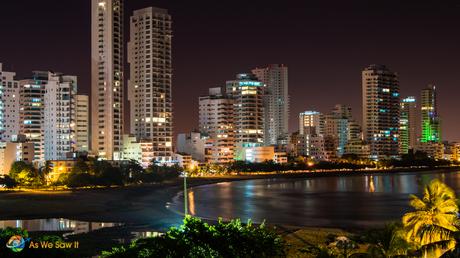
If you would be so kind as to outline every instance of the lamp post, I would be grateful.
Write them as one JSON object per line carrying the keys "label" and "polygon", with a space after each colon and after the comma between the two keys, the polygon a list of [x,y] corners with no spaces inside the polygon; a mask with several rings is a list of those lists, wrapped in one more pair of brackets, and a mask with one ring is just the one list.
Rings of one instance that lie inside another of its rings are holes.
{"label": "lamp post", "polygon": [[184,171],[184,216],[187,216],[188,212],[188,204],[187,187],[187,173],[188,172]]}

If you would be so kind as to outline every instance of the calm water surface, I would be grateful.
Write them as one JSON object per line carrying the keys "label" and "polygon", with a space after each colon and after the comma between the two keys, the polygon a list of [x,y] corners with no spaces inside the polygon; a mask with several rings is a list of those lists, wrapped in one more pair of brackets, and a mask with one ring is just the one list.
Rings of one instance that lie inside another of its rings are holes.
{"label": "calm water surface", "polygon": [[[401,219],[402,214],[410,210],[408,203],[410,194],[420,195],[425,184],[436,178],[446,183],[460,194],[460,172],[411,172],[409,173],[399,173],[375,175],[365,175],[334,177],[323,177],[303,179],[269,179],[240,181],[201,186],[192,188],[188,190],[189,213],[193,215],[209,219],[214,219],[221,217],[225,219],[238,218],[244,220],[251,219],[256,222],[266,221],[271,224],[298,226],[364,227],[382,225],[389,221]],[[174,199],[169,208],[177,212],[183,212],[183,193],[179,193]]]}

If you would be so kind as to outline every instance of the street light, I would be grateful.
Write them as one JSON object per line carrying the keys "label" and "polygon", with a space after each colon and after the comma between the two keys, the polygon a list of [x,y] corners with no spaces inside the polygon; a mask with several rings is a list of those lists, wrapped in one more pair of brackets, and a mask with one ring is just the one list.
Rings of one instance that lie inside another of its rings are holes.
{"label": "street light", "polygon": [[187,176],[187,172],[185,170],[184,172],[184,216],[187,216],[188,212],[187,191],[187,179],[186,181]]}

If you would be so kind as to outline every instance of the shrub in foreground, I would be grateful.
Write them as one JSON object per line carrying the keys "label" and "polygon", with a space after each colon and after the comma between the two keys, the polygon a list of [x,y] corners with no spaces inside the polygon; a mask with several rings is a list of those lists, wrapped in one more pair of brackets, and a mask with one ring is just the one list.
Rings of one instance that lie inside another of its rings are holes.
{"label": "shrub in foreground", "polygon": [[220,221],[215,225],[209,225],[199,219],[188,216],[184,220],[184,224],[179,228],[171,228],[168,232],[161,236],[152,238],[140,239],[133,242],[127,247],[123,246],[114,248],[110,251],[103,252],[102,257],[111,258],[152,257],[280,257],[284,256],[284,243],[280,236],[268,229],[263,225],[255,226],[250,222],[244,224],[239,220],[234,220],[228,223]]}

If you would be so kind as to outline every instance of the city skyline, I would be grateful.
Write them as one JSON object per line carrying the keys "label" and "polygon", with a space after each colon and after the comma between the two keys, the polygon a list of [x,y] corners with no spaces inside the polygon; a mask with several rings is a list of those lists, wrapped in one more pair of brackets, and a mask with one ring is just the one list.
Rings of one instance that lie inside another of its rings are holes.
{"label": "city skyline", "polygon": [[[173,86],[175,125],[175,133],[190,131],[191,125],[197,129],[197,98],[209,88],[223,85],[225,80],[237,73],[273,63],[283,63],[289,67],[291,104],[290,129],[296,128],[296,115],[306,110],[318,110],[324,112],[337,103],[351,105],[355,117],[361,122],[360,89],[360,71],[372,63],[383,63],[399,74],[401,96],[413,95],[419,97],[419,91],[431,83],[437,85],[438,93],[439,113],[443,120],[443,138],[447,140],[460,140],[457,130],[460,124],[456,116],[459,78],[455,76],[459,51],[455,51],[460,38],[451,32],[459,23],[453,15],[458,7],[451,3],[440,4],[419,2],[415,5],[398,3],[391,1],[384,5],[358,5],[359,0],[347,5],[337,4],[328,10],[325,5],[317,3],[306,5],[290,1],[280,4],[279,8],[267,8],[257,12],[256,3],[248,3],[243,10],[230,6],[238,3],[219,3],[223,6],[210,13],[217,4],[208,2],[175,4],[160,0],[155,6],[168,9],[174,19],[174,55],[175,65]],[[5,71],[17,72],[19,78],[25,77],[33,70],[54,70],[77,75],[82,93],[89,93],[90,64],[90,19],[89,2],[69,1],[70,14],[63,15],[54,11],[51,2],[30,3],[21,19],[8,15],[0,18],[6,26],[4,33],[18,40],[6,42],[0,52]],[[125,20],[133,11],[150,5],[146,0],[126,5]],[[381,39],[377,34],[365,33],[373,26],[377,26],[390,36]],[[254,42],[241,43],[231,37],[224,37],[231,34],[244,38],[255,38]],[[268,31],[275,32],[278,37],[269,41],[262,35]],[[33,19],[26,14],[33,11],[48,19]],[[67,44],[56,44],[56,38],[74,40]],[[272,19],[277,13],[282,17],[299,17],[291,20]],[[5,3],[7,8],[18,9],[19,3]],[[236,16],[245,18],[252,17],[251,21],[228,19]],[[377,22],[373,17],[386,17],[390,15],[391,19]],[[372,46],[363,41],[366,37],[379,44]],[[260,30],[242,30],[249,25],[260,28]],[[206,71],[213,71],[207,76],[193,76]],[[340,25],[340,19],[345,15],[351,17]],[[288,36],[294,39],[285,44],[282,38]],[[40,38],[31,45],[27,38]],[[57,29],[48,30],[47,24],[53,24]],[[26,30],[33,21],[35,30]],[[68,33],[59,33],[60,29],[67,28]],[[214,20],[212,24],[206,23],[207,18]],[[46,50],[54,42],[54,49]],[[64,53],[70,58],[60,59]],[[347,87],[347,94],[343,94],[343,87]],[[188,90],[191,86],[194,90],[191,95]],[[325,18],[319,17],[326,12]],[[299,16],[303,12],[308,15]]]}

